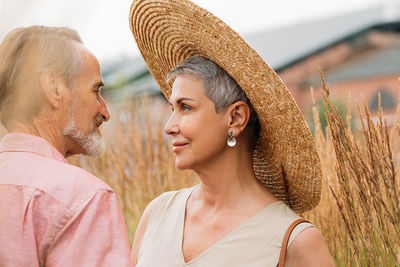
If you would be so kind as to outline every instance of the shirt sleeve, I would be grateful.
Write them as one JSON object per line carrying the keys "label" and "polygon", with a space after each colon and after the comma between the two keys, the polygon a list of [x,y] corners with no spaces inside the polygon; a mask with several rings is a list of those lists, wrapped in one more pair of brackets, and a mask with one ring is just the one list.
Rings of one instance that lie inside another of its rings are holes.
{"label": "shirt sleeve", "polygon": [[98,190],[81,206],[74,210],[62,229],[50,246],[48,252],[45,267],[82,266],[131,266],[130,253],[130,249],[124,220],[114,192],[110,190]]}

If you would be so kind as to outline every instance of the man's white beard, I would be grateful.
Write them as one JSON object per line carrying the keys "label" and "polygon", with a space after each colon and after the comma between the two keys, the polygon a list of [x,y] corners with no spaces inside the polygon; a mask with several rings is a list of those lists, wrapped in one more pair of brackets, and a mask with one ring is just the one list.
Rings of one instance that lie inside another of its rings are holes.
{"label": "man's white beard", "polygon": [[93,132],[89,134],[84,134],[75,127],[75,123],[73,118],[71,118],[70,123],[66,126],[64,131],[64,135],[69,136],[80,146],[83,148],[85,154],[90,156],[97,157],[103,154],[105,150],[105,146],[104,141],[101,136],[99,132],[96,127]]}

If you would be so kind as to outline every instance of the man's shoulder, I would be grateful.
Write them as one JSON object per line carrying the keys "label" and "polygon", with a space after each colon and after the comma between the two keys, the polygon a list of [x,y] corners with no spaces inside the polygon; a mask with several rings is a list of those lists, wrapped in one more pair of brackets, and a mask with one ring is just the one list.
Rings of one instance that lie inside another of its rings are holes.
{"label": "man's shoulder", "polygon": [[109,185],[102,180],[94,174],[80,167],[75,166],[68,163],[58,162],[56,163],[60,165],[60,172],[57,174],[61,176],[59,177],[64,177],[65,183],[69,183],[85,185],[88,189],[93,190],[101,189],[108,190],[112,190]]}
{"label": "man's shoulder", "polygon": [[7,162],[3,162],[6,167],[0,170],[1,175],[0,183],[21,186],[27,186],[32,188],[36,188],[45,194],[49,195],[56,201],[58,201],[70,209],[82,204],[85,201],[96,194],[114,191],[104,182],[93,174],[81,168],[59,161],[30,153],[17,153],[19,154],[7,159],[8,162],[15,162],[12,164],[7,164]]}
{"label": "man's shoulder", "polygon": [[48,174],[47,178],[56,180],[54,182],[43,184],[41,189],[52,195],[55,198],[74,209],[75,206],[80,205],[89,198],[96,194],[107,192],[112,193],[114,192],[106,183],[96,176],[88,171],[79,167],[71,165],[70,164],[56,161],[48,164],[52,164],[56,169],[52,168],[52,172]]}

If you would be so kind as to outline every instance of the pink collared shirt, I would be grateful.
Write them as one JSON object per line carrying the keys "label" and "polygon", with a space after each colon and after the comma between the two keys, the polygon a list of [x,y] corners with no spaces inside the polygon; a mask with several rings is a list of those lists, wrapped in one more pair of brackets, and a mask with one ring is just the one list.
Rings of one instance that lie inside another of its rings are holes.
{"label": "pink collared shirt", "polygon": [[12,133],[4,136],[0,143],[0,265],[9,267],[62,266],[74,267],[83,266],[99,266],[116,267],[131,266],[130,257],[130,250],[124,220],[114,192],[110,187],[89,172],[68,164],[63,156],[55,148],[42,138],[20,133]]}

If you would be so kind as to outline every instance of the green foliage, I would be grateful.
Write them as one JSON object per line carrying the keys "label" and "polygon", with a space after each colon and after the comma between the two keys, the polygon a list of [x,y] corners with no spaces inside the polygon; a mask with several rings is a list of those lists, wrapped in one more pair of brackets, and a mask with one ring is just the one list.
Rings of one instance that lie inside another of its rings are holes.
{"label": "green foliage", "polygon": [[[317,109],[319,119],[321,127],[322,130],[324,134],[326,134],[327,122],[325,114],[325,109],[323,100],[320,100],[319,102],[314,105]],[[343,121],[348,121],[346,120],[347,114],[347,106],[343,101],[337,100],[333,100],[333,103],[335,108],[338,112],[339,113],[342,120]],[[315,123],[313,120],[308,122],[308,124],[314,136],[315,132]],[[353,128],[354,124],[353,116],[351,116],[351,128]],[[309,114],[312,114],[312,111],[310,110]],[[312,115],[308,117],[312,118]]]}

